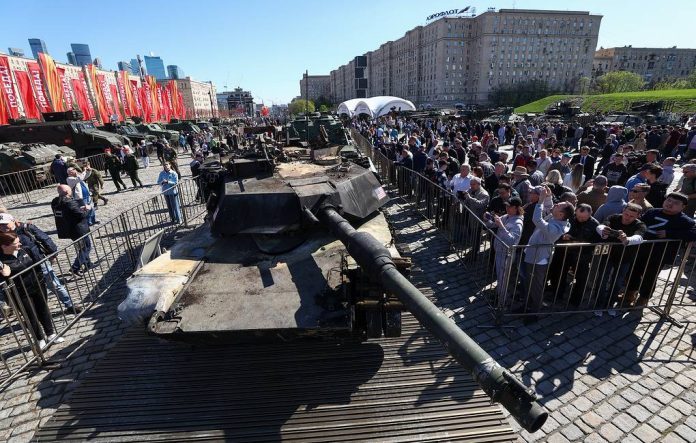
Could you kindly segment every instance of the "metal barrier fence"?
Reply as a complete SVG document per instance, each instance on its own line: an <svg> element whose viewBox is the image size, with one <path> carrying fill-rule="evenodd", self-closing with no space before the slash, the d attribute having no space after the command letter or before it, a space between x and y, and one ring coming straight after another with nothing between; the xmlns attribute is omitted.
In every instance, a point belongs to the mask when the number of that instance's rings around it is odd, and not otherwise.
<svg viewBox="0 0 696 443"><path fill-rule="evenodd" d="M692 244L676 240L657 240L643 241L640 245L626 246L619 242L587 243L562 243L536 246L518 245L510 246L487 224L459 198L416 172L399 166L354 130L352 137L373 163L383 184L390 186L392 191L430 222L447 238L477 289L475 296L484 297L499 321L515 316L534 316L540 314L590 312L615 314L619 311L648 308L665 318L678 324L670 315L673 306L696 306L696 256L692 256ZM552 251L550 261L542 260L543 250Z"/></svg>
<svg viewBox="0 0 696 443"><path fill-rule="evenodd" d="M7 207L33 203L41 199L55 195L55 187L58 183L50 169L50 165L43 167L37 167L21 171L4 174L0 174L0 204ZM105 170L105 154L98 154L88 157L75 160L79 164L88 160L94 169Z"/></svg>
<svg viewBox="0 0 696 443"><path fill-rule="evenodd" d="M46 360L46 347L57 340L78 322L111 286L133 272L138 264L139 252L147 240L161 231L165 231L165 240L171 240L176 232L182 228L192 228L201 223L205 212L205 206L196 180L188 179L180 182L176 187L178 193L175 197L159 194L126 210L58 252L25 270L9 277L0 286L0 295L6 301L8 309L0 310L0 389L4 387L26 368L35 363L44 364ZM82 276L76 276L70 271L82 266L85 270ZM76 315L71 312L70 305L84 308L83 312ZM180 223L172 222L179 217Z"/></svg>

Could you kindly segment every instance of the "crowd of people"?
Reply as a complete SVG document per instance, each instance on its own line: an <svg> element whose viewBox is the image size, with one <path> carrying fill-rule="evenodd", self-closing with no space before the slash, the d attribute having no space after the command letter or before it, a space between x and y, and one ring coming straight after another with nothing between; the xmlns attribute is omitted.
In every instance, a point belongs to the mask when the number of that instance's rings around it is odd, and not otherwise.
<svg viewBox="0 0 696 443"><path fill-rule="evenodd" d="M374 147L398 166L417 172L442 190L442 196L432 201L445 224L451 203L459 204L479 219L480 223L467 225L467 229L491 230L500 298L519 300L511 306L512 312L533 313L541 311L543 301L552 293L555 302L562 301L569 307L579 307L583 299L600 315L605 311L614 316L618 307L647 305L654 288L659 271L676 256L678 245L647 241L661 239L691 241L696 239L696 223L693 218L696 205L696 128L688 129L682 126L646 125L635 128L569 123L502 123L433 119L411 119L386 116L374 121L353 119L352 126L374 143ZM616 243L600 264L592 258L592 248L575 244ZM510 258L503 252L516 245L525 246L517 256ZM681 166L683 178L680 184L673 183L675 166ZM504 281L511 266L518 270L511 281ZM586 294L591 278L602 280L593 282L594 294ZM574 282L570 291L566 275L572 275ZM536 321L535 315L527 315L525 321Z"/></svg>

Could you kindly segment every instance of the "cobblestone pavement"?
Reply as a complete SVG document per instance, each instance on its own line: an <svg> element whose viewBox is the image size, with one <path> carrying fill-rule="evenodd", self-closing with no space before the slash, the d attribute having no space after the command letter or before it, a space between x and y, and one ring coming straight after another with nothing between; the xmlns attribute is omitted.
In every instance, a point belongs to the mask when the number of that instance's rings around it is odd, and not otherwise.
<svg viewBox="0 0 696 443"><path fill-rule="evenodd" d="M472 278L450 250L448 242L431 225L416 213L394 203L387 210L399 241L410 249L414 264L422 270L441 306L456 312L455 321L498 361L535 389L550 416L541 431L531 434L523 431L512 418L511 423L520 433L520 441L656 442L696 442L696 324L693 317L696 306L673 309L674 317L686 325L681 329L647 311L641 316L637 311L614 318L607 316L598 318L590 314L559 315L548 317L533 325L523 326L521 321L512 321L501 327L495 327L490 311L484 302L473 296L477 289Z"/></svg>

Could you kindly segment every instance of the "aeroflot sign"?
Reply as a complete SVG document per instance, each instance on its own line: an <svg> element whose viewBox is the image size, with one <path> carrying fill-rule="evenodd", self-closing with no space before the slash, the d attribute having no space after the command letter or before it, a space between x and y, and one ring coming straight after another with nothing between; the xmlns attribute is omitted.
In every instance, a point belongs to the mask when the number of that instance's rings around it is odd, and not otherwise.
<svg viewBox="0 0 696 443"><path fill-rule="evenodd" d="M431 15L426 18L426 21L430 21L441 17L453 15L457 15L462 14L468 11L470 7L468 5L466 8L460 9L456 9L448 10L436 13Z"/></svg>

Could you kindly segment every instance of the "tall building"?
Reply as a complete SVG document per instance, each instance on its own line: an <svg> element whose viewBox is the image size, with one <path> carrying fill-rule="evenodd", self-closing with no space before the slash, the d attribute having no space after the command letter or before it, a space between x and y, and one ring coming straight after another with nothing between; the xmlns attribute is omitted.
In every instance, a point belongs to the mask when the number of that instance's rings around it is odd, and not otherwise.
<svg viewBox="0 0 696 443"><path fill-rule="evenodd" d="M218 109L222 116L229 116L228 98L231 92L222 92L216 94L216 98Z"/></svg>
<svg viewBox="0 0 696 443"><path fill-rule="evenodd" d="M78 65L77 62L75 55L73 52L70 52L66 53L68 64L77 66Z"/></svg>
<svg viewBox="0 0 696 443"><path fill-rule="evenodd" d="M79 66L85 66L93 63L93 62L89 46L86 44L82 44L72 43L71 48L75 58L76 62L75 64Z"/></svg>
<svg viewBox="0 0 696 443"><path fill-rule="evenodd" d="M30 38L28 40L34 59L38 59L38 53L44 53L48 54L48 51L44 41L40 39L34 38Z"/></svg>
<svg viewBox="0 0 696 443"><path fill-rule="evenodd" d="M131 72L133 75L140 76L139 64L137 59L135 58L130 60Z"/></svg>
<svg viewBox="0 0 696 443"><path fill-rule="evenodd" d="M144 58L144 62L147 72L147 74L152 75L158 80L167 79L163 61L159 56L147 56L147 55L142 58Z"/></svg>
<svg viewBox="0 0 696 443"><path fill-rule="evenodd" d="M634 48L630 46L607 48L601 48L594 53L593 75L597 76L614 71L628 71L641 75L646 82L659 82L688 76L696 67L696 49L673 48Z"/></svg>
<svg viewBox="0 0 696 443"><path fill-rule="evenodd" d="M182 79L186 77L183 70L178 66L176 65L168 65L167 68L168 77L171 79Z"/></svg>
<svg viewBox="0 0 696 443"><path fill-rule="evenodd" d="M8 47L8 54L12 56L20 57L24 57L25 54L23 49L19 48Z"/></svg>
<svg viewBox="0 0 696 443"><path fill-rule="evenodd" d="M133 72L132 71L132 66L130 62L124 61L119 61L117 64L119 72L120 71L125 71L129 73Z"/></svg>
<svg viewBox="0 0 696 443"><path fill-rule="evenodd" d="M364 54L365 60L358 58L330 72L332 94L336 102L361 96L394 95L413 101L416 105L451 106L457 104L487 103L494 88L518 85L534 80L544 82L553 92L572 91L578 87L579 79L591 75L593 58L602 17L588 12L510 9L489 10L477 16L444 17L409 31L400 39L384 43L377 49Z"/></svg>
<svg viewBox="0 0 696 443"><path fill-rule="evenodd" d="M308 75L305 73L300 81L300 96L303 98L307 97L310 100L315 101L321 97L326 100L331 101L331 82L330 75Z"/></svg>

